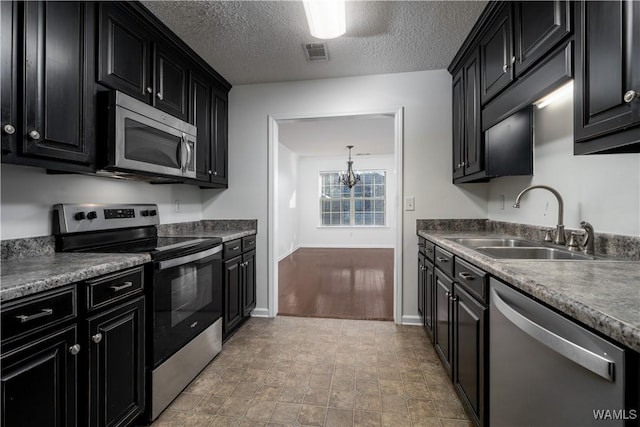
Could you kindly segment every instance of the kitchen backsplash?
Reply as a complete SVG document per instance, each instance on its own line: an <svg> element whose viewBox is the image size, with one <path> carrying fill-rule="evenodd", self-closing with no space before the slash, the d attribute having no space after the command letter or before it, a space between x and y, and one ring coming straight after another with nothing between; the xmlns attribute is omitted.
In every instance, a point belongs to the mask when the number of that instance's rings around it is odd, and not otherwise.
<svg viewBox="0 0 640 427"><path fill-rule="evenodd" d="M449 232L482 231L519 237L535 241L541 241L543 237L543 229L551 228L535 225L523 224L481 219L418 219L416 223L416 231L423 230ZM640 262L640 237L595 232L595 249L596 253ZM573 229L564 229L568 241L571 231L580 231Z"/></svg>

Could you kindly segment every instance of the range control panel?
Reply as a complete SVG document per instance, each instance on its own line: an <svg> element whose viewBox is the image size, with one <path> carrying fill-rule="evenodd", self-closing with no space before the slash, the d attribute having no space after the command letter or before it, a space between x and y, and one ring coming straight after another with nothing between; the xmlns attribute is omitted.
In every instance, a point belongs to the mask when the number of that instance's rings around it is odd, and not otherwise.
<svg viewBox="0 0 640 427"><path fill-rule="evenodd" d="M121 228L159 225L158 207L154 204L103 205L99 204L56 204L54 208L54 234L64 234L91 231L108 230Z"/></svg>

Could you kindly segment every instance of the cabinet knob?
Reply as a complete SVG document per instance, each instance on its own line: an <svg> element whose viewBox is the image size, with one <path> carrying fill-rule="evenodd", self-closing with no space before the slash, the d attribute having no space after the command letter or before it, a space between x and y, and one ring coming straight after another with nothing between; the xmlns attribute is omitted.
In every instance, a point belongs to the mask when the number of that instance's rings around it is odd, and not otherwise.
<svg viewBox="0 0 640 427"><path fill-rule="evenodd" d="M211 175L213 174L212 170L208 170L208 174Z"/></svg>
<svg viewBox="0 0 640 427"><path fill-rule="evenodd" d="M516 60L516 57L514 56L512 56L511 61L512 64L515 64Z"/></svg>
<svg viewBox="0 0 640 427"><path fill-rule="evenodd" d="M626 103L630 103L634 101L635 100L640 98L640 93L639 93L634 90L630 90L625 93L623 98Z"/></svg>
<svg viewBox="0 0 640 427"><path fill-rule="evenodd" d="M91 338L94 343L96 343L96 344L101 342L103 337L101 333L98 333L94 335L93 334L92 338Z"/></svg>
<svg viewBox="0 0 640 427"><path fill-rule="evenodd" d="M73 355L77 355L80 351L81 350L81 346L78 344L74 344L73 346L69 347L69 353Z"/></svg>
<svg viewBox="0 0 640 427"><path fill-rule="evenodd" d="M503 72L506 73L509 68L509 65L508 64L504 64L502 70L503 68Z"/></svg>
<svg viewBox="0 0 640 427"><path fill-rule="evenodd" d="M156 95L159 100L162 100L163 99L163 95L159 92L158 91L157 95Z"/></svg>
<svg viewBox="0 0 640 427"><path fill-rule="evenodd" d="M39 132L35 130L31 130L33 131L29 132L29 137L33 140L39 140L41 136Z"/></svg>
<svg viewBox="0 0 640 427"><path fill-rule="evenodd" d="M146 90L147 93L150 94L153 92L153 91L151 87L147 87Z"/></svg>
<svg viewBox="0 0 640 427"><path fill-rule="evenodd" d="M214 176L217 176L218 174L217 170L216 172L215 170L213 173Z"/></svg>
<svg viewBox="0 0 640 427"><path fill-rule="evenodd" d="M9 134L7 135L12 135L16 132L15 127L9 124L6 124L3 128L4 133Z"/></svg>

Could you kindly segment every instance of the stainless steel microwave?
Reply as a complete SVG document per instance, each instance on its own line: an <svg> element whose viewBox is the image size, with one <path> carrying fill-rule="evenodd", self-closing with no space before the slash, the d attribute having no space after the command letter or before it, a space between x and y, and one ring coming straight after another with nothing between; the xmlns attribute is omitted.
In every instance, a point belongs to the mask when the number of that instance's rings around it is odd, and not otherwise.
<svg viewBox="0 0 640 427"><path fill-rule="evenodd" d="M118 91L112 91L105 94L107 108L106 121L106 161L103 170L123 177L141 175L151 181L155 180L160 181L169 177L196 178L196 144L197 128L192 125L127 95Z"/></svg>

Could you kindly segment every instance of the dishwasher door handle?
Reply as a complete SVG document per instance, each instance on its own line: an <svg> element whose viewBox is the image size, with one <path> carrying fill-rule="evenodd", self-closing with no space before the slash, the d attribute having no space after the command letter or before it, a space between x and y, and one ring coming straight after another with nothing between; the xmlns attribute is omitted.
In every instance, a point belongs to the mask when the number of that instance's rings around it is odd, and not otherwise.
<svg viewBox="0 0 640 427"><path fill-rule="evenodd" d="M521 330L542 344L546 346L555 352L609 381L614 382L614 362L599 355L577 344L566 339L543 327L521 314L513 308L501 298L496 290L491 288L491 299L494 304L496 309L507 319Z"/></svg>

